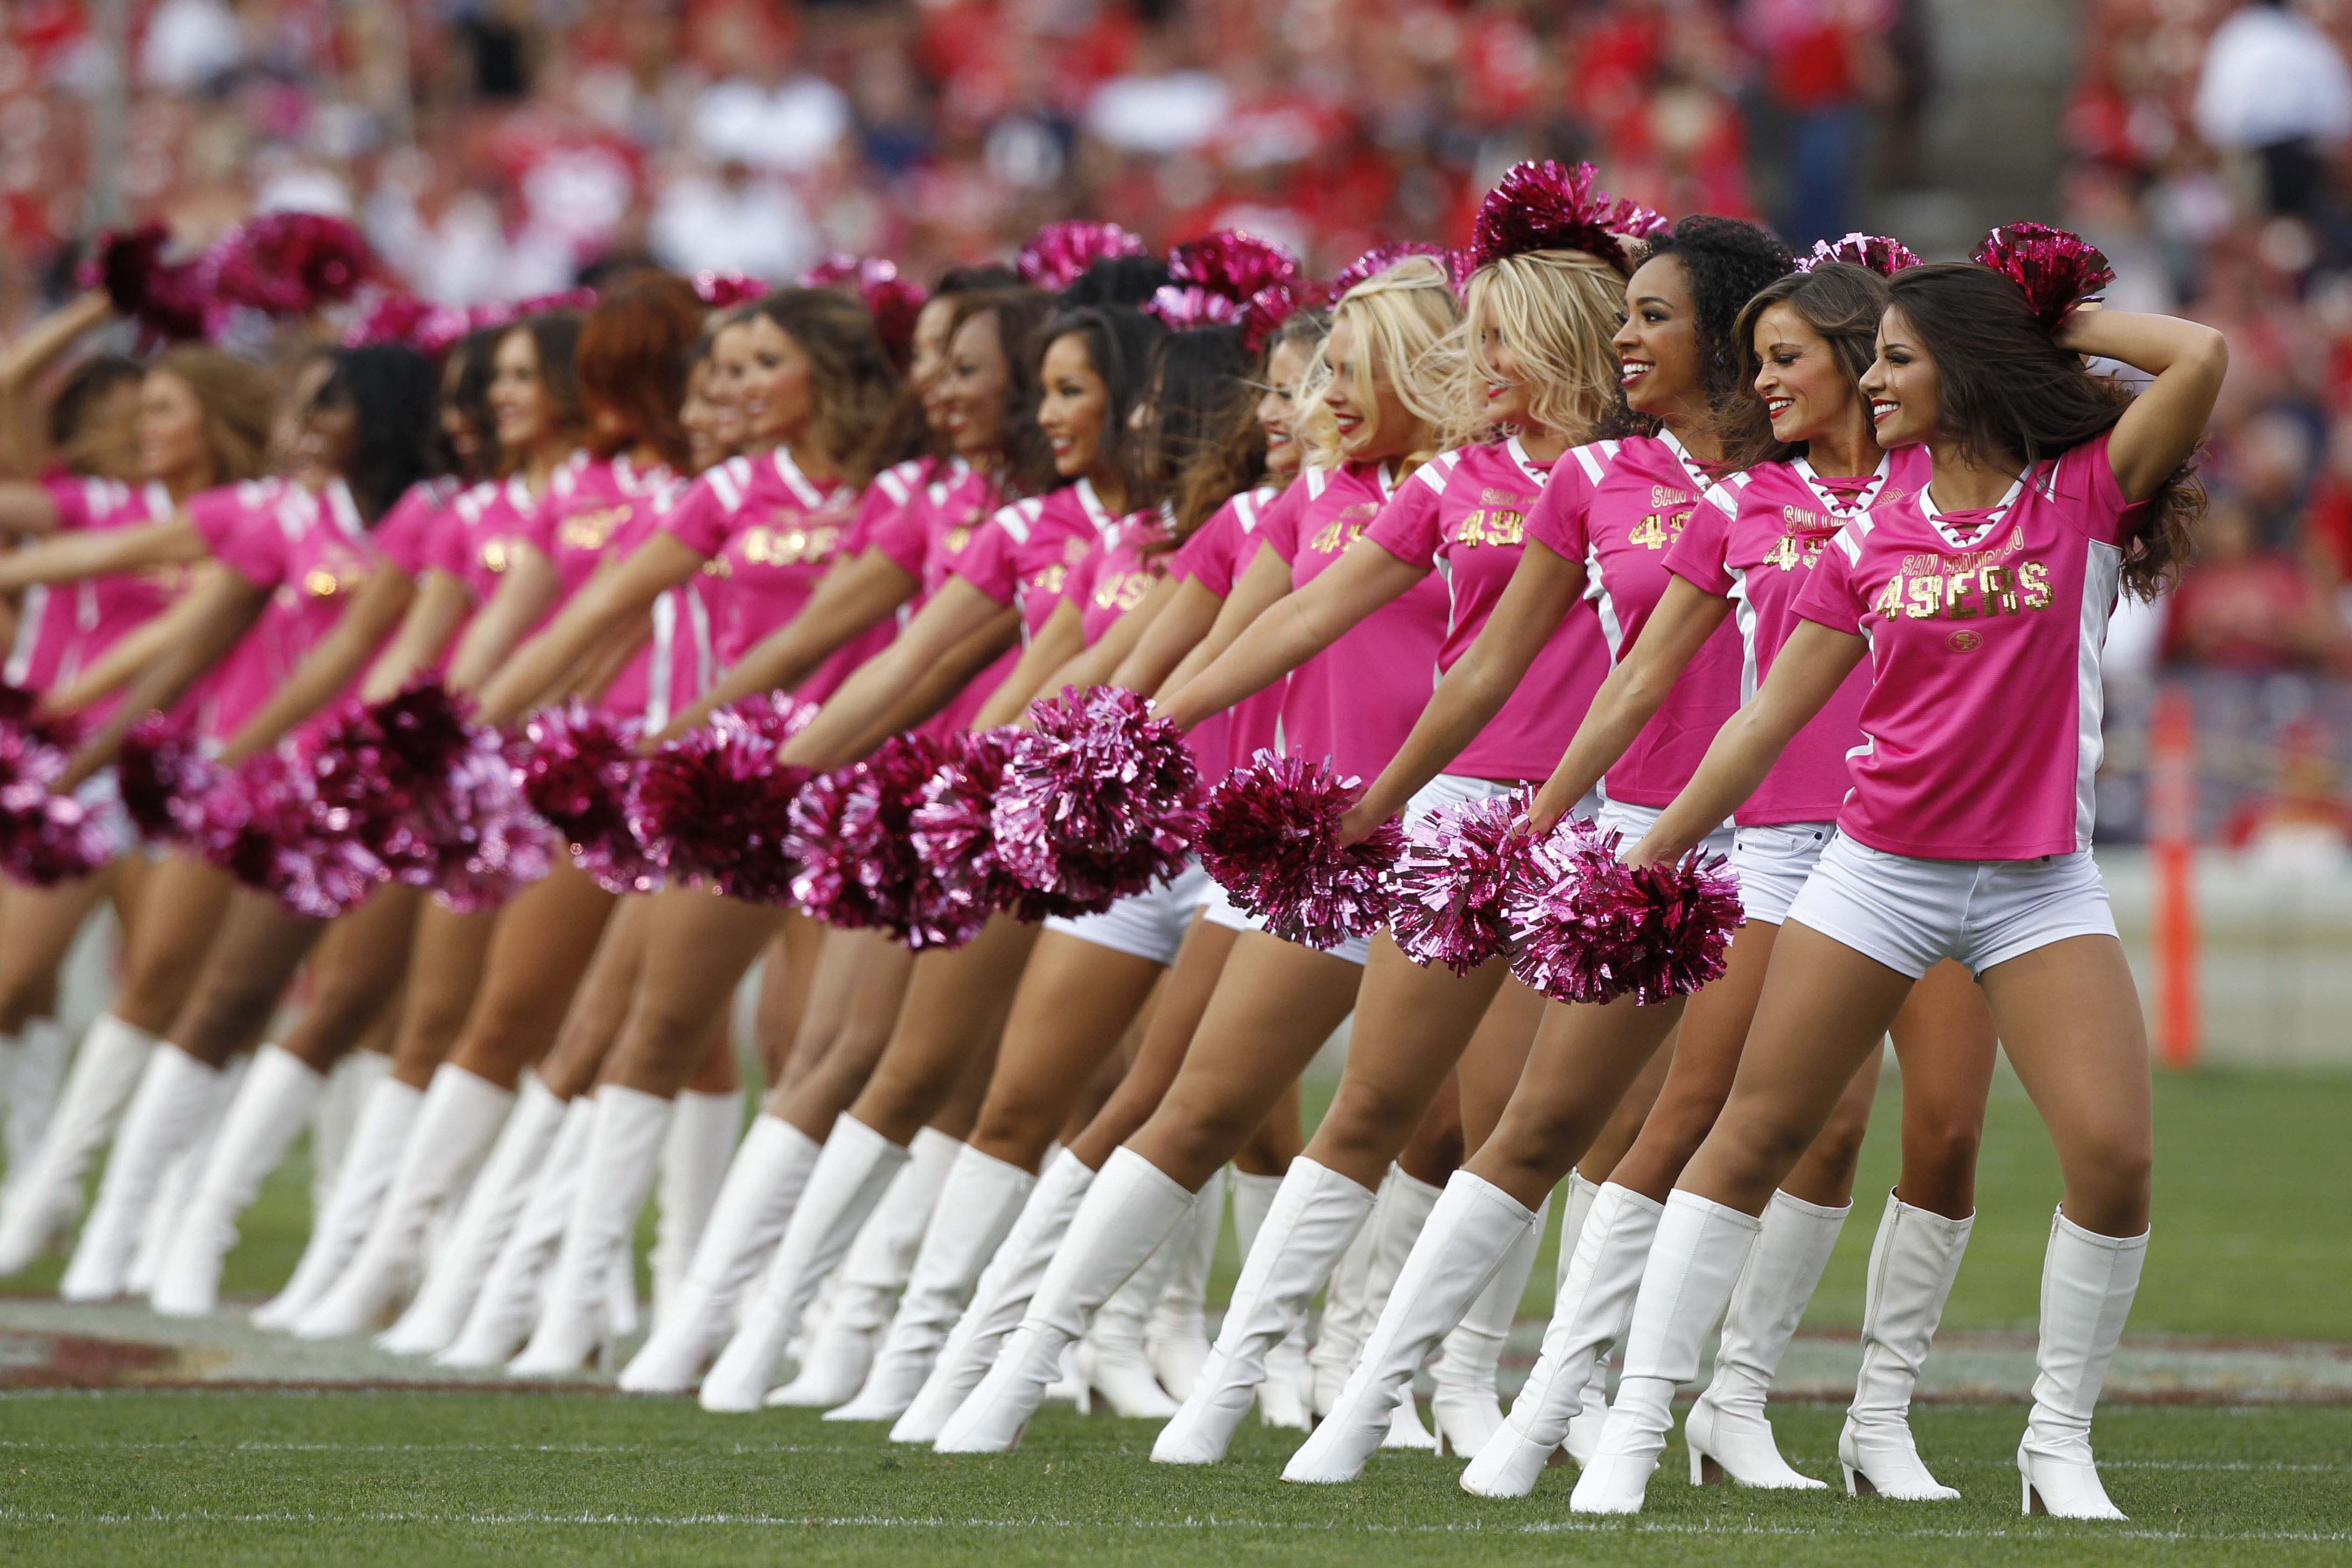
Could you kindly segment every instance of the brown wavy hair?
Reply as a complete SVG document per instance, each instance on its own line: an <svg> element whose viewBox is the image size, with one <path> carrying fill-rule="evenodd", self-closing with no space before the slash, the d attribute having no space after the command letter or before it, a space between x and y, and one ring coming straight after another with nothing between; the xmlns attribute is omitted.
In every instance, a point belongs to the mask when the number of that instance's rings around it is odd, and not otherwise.
<svg viewBox="0 0 2352 1568"><path fill-rule="evenodd" d="M855 300L835 289L793 288L772 291L751 308L751 314L768 319L794 342L808 360L814 377L813 441L843 479L856 487L873 479L869 438L887 417L898 376L866 310Z"/></svg>
<svg viewBox="0 0 2352 1568"><path fill-rule="evenodd" d="M1265 436L1255 412L1275 352L1286 345L1303 346L1311 355L1328 331L1328 317L1321 311L1301 310L1285 321L1270 338L1255 366L1255 381L1243 383L1233 394L1216 438L1201 447L1184 466L1176 481L1174 503L1181 534L1188 537L1232 497L1256 487L1267 475Z"/></svg>
<svg viewBox="0 0 2352 1568"><path fill-rule="evenodd" d="M585 438L586 416L576 371L576 353L584 319L574 310L550 310L525 317L499 333L489 353L494 362L497 345L515 331L529 335L538 356L540 376L550 408L549 438L576 444ZM502 474L521 469L530 454L501 449L498 451Z"/></svg>
<svg viewBox="0 0 2352 1568"><path fill-rule="evenodd" d="M572 368L590 431L590 448L595 457L607 459L640 444L652 447L667 466L682 473L690 464L690 444L679 418L693 348L701 331L703 309L692 288L679 278L649 270L634 272L623 284L602 296L581 327ZM614 415L616 429L604 429L596 415Z"/></svg>
<svg viewBox="0 0 2352 1568"><path fill-rule="evenodd" d="M2132 392L2111 378L2093 374L2081 356L2062 348L2034 316L2021 289L2008 279L1974 262L1919 266L1896 274L1889 285L1889 313L1897 312L1937 366L1940 395L1939 428L1967 462L1987 464L2019 459L2026 471L2112 429L2132 400ZM2206 507L2194 451L2157 489L2139 532L2126 544L2121 576L2124 590L2150 602L2174 583L2191 551L2194 524Z"/></svg>
<svg viewBox="0 0 2352 1568"><path fill-rule="evenodd" d="M203 411L203 436L214 465L213 484L219 485L258 478L268 471L278 391L268 372L247 360L208 347L191 345L171 348L152 363L150 372L173 374L189 385Z"/></svg>
<svg viewBox="0 0 2352 1568"><path fill-rule="evenodd" d="M1040 396L1041 352L1034 342L1055 310L1054 296L1042 290L1018 286L973 292L959 298L949 329L950 342L973 319L988 315L1009 372L1002 426L1004 433L1003 475L1009 495L1036 494L1058 483L1049 447L1034 420Z"/></svg>
<svg viewBox="0 0 2352 1568"><path fill-rule="evenodd" d="M1726 468L1738 471L1768 462L1787 461L1800 452L1800 445L1776 440L1754 387L1761 364L1754 344L1761 314L1775 305L1785 305L1823 339L1858 396L1860 380L1875 358L1878 324L1889 300L1886 279L1868 268L1844 263L1825 263L1808 272L1788 274L1761 288L1738 312L1734 331L1739 345L1743 378L1740 389L1717 412Z"/></svg>

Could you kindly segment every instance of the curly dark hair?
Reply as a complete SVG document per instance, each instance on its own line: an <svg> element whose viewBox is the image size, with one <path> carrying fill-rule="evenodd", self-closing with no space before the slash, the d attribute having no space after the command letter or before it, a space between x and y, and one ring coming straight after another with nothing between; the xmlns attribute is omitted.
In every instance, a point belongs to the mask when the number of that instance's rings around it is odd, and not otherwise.
<svg viewBox="0 0 2352 1568"><path fill-rule="evenodd" d="M495 350L504 328L480 328L466 335L451 347L446 359L442 397L445 406L454 408L468 427L476 445L476 455L470 467L462 462L436 420L432 460L440 471L457 474L470 482L504 471L494 416L487 401Z"/></svg>
<svg viewBox="0 0 2352 1568"><path fill-rule="evenodd" d="M877 473L911 459L924 459L927 476L946 457L942 446L929 427L923 406L921 392L909 378L899 386L889 414L877 426L858 463L863 470ZM940 275L923 309L938 306L953 311L958 301L978 294L1022 289L1018 275L1010 267L987 264L951 267ZM950 315L950 334L963 318Z"/></svg>
<svg viewBox="0 0 2352 1568"><path fill-rule="evenodd" d="M1171 547L1188 536L1205 516L1193 516L1183 505L1186 476L1223 438L1236 400L1252 395L1249 377L1255 366L1236 325L1215 325L1167 334L1155 347L1141 433L1142 471L1146 492L1139 503L1176 503L1176 531L1162 545Z"/></svg>
<svg viewBox="0 0 2352 1568"><path fill-rule="evenodd" d="M2026 471L2114 428L2134 395L2116 380L2093 374L2080 356L2061 347L2034 315L2021 289L2003 275L1973 262L1912 267L1890 279L1887 315L1895 316L1935 363L1940 395L1939 428L1967 462L1989 463L2017 459ZM2191 551L2193 528L2207 501L2194 452L2157 488L2139 531L2126 546L2120 576L2125 592L2150 602L2174 583Z"/></svg>
<svg viewBox="0 0 2352 1568"><path fill-rule="evenodd" d="M1708 215L1695 215L1677 221L1670 234L1648 243L1638 255L1640 265L1671 256L1682 263L1696 307L1702 384L1711 407L1719 411L1735 406L1744 381L1744 353L1736 323L1744 306L1761 288L1795 269L1795 258L1787 246L1767 229L1745 221Z"/></svg>

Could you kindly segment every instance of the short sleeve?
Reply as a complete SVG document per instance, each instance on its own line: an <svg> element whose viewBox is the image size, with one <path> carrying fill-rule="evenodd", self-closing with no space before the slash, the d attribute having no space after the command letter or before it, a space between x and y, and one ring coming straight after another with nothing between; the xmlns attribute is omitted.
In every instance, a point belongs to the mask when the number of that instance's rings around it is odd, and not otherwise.
<svg viewBox="0 0 2352 1568"><path fill-rule="evenodd" d="M438 563L446 551L440 537L447 531L448 519L440 488L427 482L410 487L373 531L373 542L383 558L413 579Z"/></svg>
<svg viewBox="0 0 2352 1568"><path fill-rule="evenodd" d="M2126 501L2115 475L2109 452L2111 429L2067 451L2057 459L2051 487L2063 515L2081 531L2101 542L2120 547L2137 535L2145 523L2148 503Z"/></svg>
<svg viewBox="0 0 2352 1568"><path fill-rule="evenodd" d="M1443 494L1454 469L1449 454L1421 468L1385 504L1368 527L1364 536L1405 564L1423 572L1433 571L1443 531Z"/></svg>
<svg viewBox="0 0 2352 1568"><path fill-rule="evenodd" d="M1847 635L1861 636L1869 598L1858 586L1862 536L1856 531L1858 520L1841 528L1815 563L1794 607L1797 616Z"/></svg>
<svg viewBox="0 0 2352 1568"><path fill-rule="evenodd" d="M1526 532L1529 539L1541 543L1565 560L1581 563L1587 555L1590 503L1608 461L1614 456L1614 445L1596 444L1570 449L1553 467L1548 482L1527 517Z"/></svg>
<svg viewBox="0 0 2352 1568"><path fill-rule="evenodd" d="M106 486L103 480L68 474L53 474L41 482L56 511L56 531L63 532L88 529L106 503Z"/></svg>
<svg viewBox="0 0 2352 1568"><path fill-rule="evenodd" d="M710 561L722 553L733 532L733 524L742 504L744 490L730 463L701 475L662 521L660 528L698 555Z"/></svg>
<svg viewBox="0 0 2352 1568"><path fill-rule="evenodd" d="M1261 549L1273 549L1286 563L1295 561L1298 539L1298 523L1309 496L1309 480L1304 472L1262 510L1257 526L1234 552L1233 574L1237 577L1244 573Z"/></svg>
<svg viewBox="0 0 2352 1568"><path fill-rule="evenodd" d="M289 570L288 542L274 505L253 508L231 489L207 492L191 499L186 509L213 557L255 586L272 590L283 581Z"/></svg>
<svg viewBox="0 0 2352 1568"><path fill-rule="evenodd" d="M1702 499L1695 507L1665 560L1666 570L1715 597L1728 597L1734 585L1726 563L1731 521L1722 503L1734 498L1718 493Z"/></svg>
<svg viewBox="0 0 2352 1568"><path fill-rule="evenodd" d="M1017 505L1003 509L975 531L966 546L950 565L951 574L966 581L999 605L1013 605L1020 586L1017 556L1021 541L1033 519Z"/></svg>
<svg viewBox="0 0 2352 1568"><path fill-rule="evenodd" d="M867 488L850 527L849 548L856 553L878 550L892 564L910 577L920 578L929 544L919 490L890 482L897 477L895 471L885 471Z"/></svg>

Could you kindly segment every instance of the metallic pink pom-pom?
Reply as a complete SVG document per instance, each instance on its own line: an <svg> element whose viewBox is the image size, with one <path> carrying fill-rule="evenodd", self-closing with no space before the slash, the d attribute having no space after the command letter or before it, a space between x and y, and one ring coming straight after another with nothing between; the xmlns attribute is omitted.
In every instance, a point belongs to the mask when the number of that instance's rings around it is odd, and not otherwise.
<svg viewBox="0 0 2352 1568"><path fill-rule="evenodd" d="M418 346L419 336L436 317L448 313L446 309L400 289L374 290L366 306L346 330L342 345L352 348L391 343Z"/></svg>
<svg viewBox="0 0 2352 1568"><path fill-rule="evenodd" d="M1176 247L1167 258L1171 283L1180 288L1200 288L1239 301L1272 285L1293 282L1299 277L1298 258L1285 247L1239 230L1222 230Z"/></svg>
<svg viewBox="0 0 2352 1568"><path fill-rule="evenodd" d="M197 825L200 797L219 779L221 768L205 754L186 720L162 713L151 713L137 721L126 734L118 753L116 767L124 807L142 837L164 843L186 837Z"/></svg>
<svg viewBox="0 0 2352 1568"><path fill-rule="evenodd" d="M1568 822L1529 851L1529 877L1516 884L1507 904L1506 917L1516 933L1511 969L1523 983L1557 1001L1601 1003L1630 994L1643 1006L1690 994L1722 974L1730 934L1744 921L1736 878L1726 874L1724 858L1695 850L1678 861L1628 868L1618 857L1619 833L1601 833L1585 822Z"/></svg>
<svg viewBox="0 0 2352 1568"><path fill-rule="evenodd" d="M1597 172L1589 162L1568 165L1549 160L1522 162L1511 167L1483 200L1475 223L1470 256L1473 268L1484 268L1507 258L1538 250L1573 250L1595 257L1623 275L1633 268L1623 240L1655 237L1671 227L1662 216L1630 200L1613 197L1595 185Z"/></svg>
<svg viewBox="0 0 2352 1568"><path fill-rule="evenodd" d="M1008 871L1026 886L1088 909L1098 909L1181 871L1191 850L1199 784L1190 752L1173 724L1151 716L1148 699L1122 688L1069 689L1031 705L1033 728L1016 739L991 813L998 856Z"/></svg>
<svg viewBox="0 0 2352 1568"><path fill-rule="evenodd" d="M1018 255L1015 267L1022 279L1030 286L1055 293L1066 288L1097 261L1148 254L1141 238L1117 225L1074 219L1050 223L1041 227Z"/></svg>
<svg viewBox="0 0 2352 1568"><path fill-rule="evenodd" d="M197 261L165 262L163 256L170 242L169 231L158 223L100 236L79 278L85 287L103 288L115 310L137 323L148 337L166 341L202 339L207 327L207 294Z"/></svg>
<svg viewBox="0 0 2352 1568"><path fill-rule="evenodd" d="M825 923L846 929L880 928L911 942L922 934L917 906L924 895L922 868L911 840L910 821L925 784L942 760L937 742L902 733L892 737L866 760L810 780L792 803L787 853L801 865L792 882L793 896L810 914Z"/></svg>
<svg viewBox="0 0 2352 1568"><path fill-rule="evenodd" d="M1807 272L1825 264L1839 263L1862 267L1885 277L1923 263L1921 258L1895 237L1851 232L1836 241L1817 241L1811 253L1798 261L1797 271Z"/></svg>
<svg viewBox="0 0 2352 1568"><path fill-rule="evenodd" d="M2019 223L1993 228L1978 248L1973 259L2010 279L2023 290L2032 311L2046 331L2054 331L2077 307L2095 299L2116 277L2105 254L2074 233L2034 223Z"/></svg>
<svg viewBox="0 0 2352 1568"><path fill-rule="evenodd" d="M336 820L341 815L321 804L307 764L274 751L248 759L202 795L192 843L207 860L246 886L271 894L294 913L313 919L331 919L359 903L383 877L383 865Z"/></svg>
<svg viewBox="0 0 2352 1568"><path fill-rule="evenodd" d="M1467 974L1507 951L1512 929L1505 913L1510 895L1527 877L1531 839L1526 826L1532 793L1523 789L1503 795L1465 802L1430 812L1402 830L1402 847L1390 875L1391 935L1407 956L1423 966L1442 963L1457 974Z"/></svg>
<svg viewBox="0 0 2352 1568"><path fill-rule="evenodd" d="M650 891L660 885L659 868L645 857L630 830L627 805L640 765L635 748L641 726L593 711L575 700L562 707L541 710L524 726L528 747L522 757L522 786L530 806L565 840L578 866L615 892Z"/></svg>
<svg viewBox="0 0 2352 1568"><path fill-rule="evenodd" d="M404 880L419 880L440 864L441 852L428 821L442 806L452 771L474 744L474 736L457 700L436 679L415 681L394 696L368 704L349 697L331 710L305 747L320 805L339 815L339 824Z"/></svg>
<svg viewBox="0 0 2352 1568"><path fill-rule="evenodd" d="M1009 726L948 737L946 759L926 783L910 823L912 839L929 884L936 889L940 921L950 924L960 916L971 922L974 933L991 912L1003 911L1031 924L1054 915L1076 915L1086 910L1066 898L1030 888L1013 874L997 852L993 805L1022 730Z"/></svg>
<svg viewBox="0 0 2352 1568"><path fill-rule="evenodd" d="M1424 242L1413 241L1380 246L1367 251L1311 290L1310 299L1318 309L1334 306L1358 285L1417 258L1425 258L1434 262L1458 295L1465 286L1472 268L1468 252Z"/></svg>
<svg viewBox="0 0 2352 1568"><path fill-rule="evenodd" d="M110 859L114 848L103 817L76 796L57 794L46 785L21 779L0 786L0 868L9 878L37 887L49 887L92 874Z"/></svg>
<svg viewBox="0 0 2352 1568"><path fill-rule="evenodd" d="M754 302L766 295L770 286L763 280L737 272L705 269L693 274L690 281L698 297L708 309L723 310Z"/></svg>
<svg viewBox="0 0 2352 1568"><path fill-rule="evenodd" d="M1241 909L1264 919L1272 935L1323 950L1374 931L1389 917L1385 878L1402 846L1401 830L1387 822L1358 844L1343 847L1337 841L1339 819L1360 794L1360 780L1336 776L1328 760L1280 756L1262 749L1213 789L1202 811L1199 844L1203 865Z"/></svg>
<svg viewBox="0 0 2352 1568"><path fill-rule="evenodd" d="M466 752L451 767L441 786L409 819L416 850L391 870L399 880L432 889L436 901L462 914L499 909L523 887L546 876L556 849L555 834L530 808L522 793L520 769L507 741L492 730L474 730Z"/></svg>
<svg viewBox="0 0 2352 1568"><path fill-rule="evenodd" d="M249 219L214 245L200 265L215 297L223 304L246 307L277 316L299 316L351 300L380 269L372 247L354 224L335 216L309 212L272 212Z"/></svg>
<svg viewBox="0 0 2352 1568"><path fill-rule="evenodd" d="M585 312L593 310L598 301L596 290L584 285L525 299L508 304L476 308L480 318L474 323L477 327L503 325L530 316L558 311Z"/></svg>
<svg viewBox="0 0 2352 1568"><path fill-rule="evenodd" d="M1184 331L1206 327L1241 323L1246 311L1243 302L1202 288L1163 285L1144 303L1142 310L1172 331Z"/></svg>
<svg viewBox="0 0 2352 1568"><path fill-rule="evenodd" d="M792 714L781 714L772 700L751 713L734 708L716 713L707 724L667 744L642 767L632 799L629 818L638 844L672 879L700 878L728 896L763 904L788 900L796 866L786 852L792 801L808 778L807 770L782 763L776 753Z"/></svg>
<svg viewBox="0 0 2352 1568"><path fill-rule="evenodd" d="M881 258L869 258L843 253L826 257L803 274L803 287L843 289L855 294L865 307L885 347L898 363L904 365L911 356L915 321L928 298L925 289L900 276L896 262Z"/></svg>

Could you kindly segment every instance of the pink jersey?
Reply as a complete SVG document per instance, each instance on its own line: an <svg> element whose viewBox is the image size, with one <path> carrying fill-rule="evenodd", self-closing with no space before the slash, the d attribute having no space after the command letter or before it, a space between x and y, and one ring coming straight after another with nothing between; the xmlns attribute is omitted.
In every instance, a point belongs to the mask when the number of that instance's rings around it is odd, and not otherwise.
<svg viewBox="0 0 2352 1568"><path fill-rule="evenodd" d="M1587 570L1587 588L1613 662L1633 647L1669 583L1666 557L1701 497L1714 483L1671 436L1598 442L1570 449L1554 467L1550 481L1527 520L1527 536ZM1737 633L1727 624L1691 659L1655 714L1604 778L1604 791L1612 799L1653 807L1668 805L1688 782L1713 737L1738 705L1739 649Z"/></svg>
<svg viewBox="0 0 2352 1568"><path fill-rule="evenodd" d="M1374 521L1367 536L1405 563L1424 571L1442 570L1450 601L1450 618L1437 664L1447 670L1478 637L1524 553L1525 518L1545 489L1552 464L1536 462L1515 438L1448 451L1419 469ZM1546 779L1559 761L1609 668L1609 653L1596 616L1580 605L1548 641L1503 709L1446 770L1468 777L1512 781Z"/></svg>
<svg viewBox="0 0 2352 1568"><path fill-rule="evenodd" d="M462 489L451 499L433 563L465 581L479 605L493 596L520 544L530 541L538 505L521 475L482 481Z"/></svg>
<svg viewBox="0 0 2352 1568"><path fill-rule="evenodd" d="M1065 585L1064 597L1077 605L1086 644L1091 647L1120 617L1141 603L1168 572L1174 555L1168 547L1169 525L1164 514L1138 512L1124 519L1073 568Z"/></svg>
<svg viewBox="0 0 2352 1568"><path fill-rule="evenodd" d="M921 587L905 613L909 619L953 576L956 563L1001 503L1002 491L993 476L958 459L930 467L929 479L910 497L907 505L894 519L877 520L873 544L904 566L911 556ZM965 685L919 732L940 736L968 729L987 701L1017 664L1021 649L1012 647Z"/></svg>
<svg viewBox="0 0 2352 1568"><path fill-rule="evenodd" d="M444 477L423 480L408 488L381 520L373 531L373 541L383 558L414 579L418 578L437 563L445 548L444 539L451 524L449 504L461 487L456 479Z"/></svg>
<svg viewBox="0 0 2352 1568"><path fill-rule="evenodd" d="M1446 626L1447 600L1444 585L1433 575L1358 624L1291 673L1281 717L1284 752L1307 758L1328 757L1338 773L1370 782L1393 756L1429 701ZM1385 464L1350 463L1329 468L1310 465L1264 513L1257 534L1291 565L1294 590L1311 582L1355 544L1394 493L1394 482Z"/></svg>
<svg viewBox="0 0 2352 1568"><path fill-rule="evenodd" d="M2102 657L2107 624L2118 595L2124 548L2145 521L2146 503L2127 503L2116 484L2104 434L2039 467L1990 513L1939 514L1924 487L1844 525L1822 556L1796 605L1799 616L1868 640L1873 683L1860 710L1861 743L1852 757L1853 786L1838 816L1839 831L1891 854L1956 860L2023 860L2087 848L2093 838L2095 775L2102 757Z"/></svg>
<svg viewBox="0 0 2352 1568"><path fill-rule="evenodd" d="M1277 487L1266 486L1234 496L1210 516L1177 552L1172 569L1179 576L1193 579L1221 600L1229 597L1238 574L1257 551L1256 530L1265 508L1282 493ZM1186 736L1202 781L1213 784L1229 772L1235 760L1278 745L1280 715L1289 682L1287 676L1197 726Z"/></svg>
<svg viewBox="0 0 2352 1568"><path fill-rule="evenodd" d="M255 716L322 637L331 631L380 559L347 485L338 479L318 493L295 485L232 487L247 494L226 503L208 504L205 496L194 499L187 508L217 560L270 597L259 619L215 671L204 728L210 738L226 740Z"/></svg>
<svg viewBox="0 0 2352 1568"><path fill-rule="evenodd" d="M1103 505L1089 481L1084 480L1000 508L975 531L950 572L997 603L1020 609L1024 647L1044 626L1061 599L1071 569L1121 521ZM1011 671L1020 650L1009 651L961 694L948 711L974 714Z"/></svg>
<svg viewBox="0 0 2352 1568"><path fill-rule="evenodd" d="M1742 700L1753 696L1796 624L1798 599L1837 528L1872 507L1914 492L1926 481L1926 447L1913 446L1885 456L1866 489L1830 489L1804 459L1763 465L1729 478L1708 492L1668 554L1668 569L1707 594L1731 600L1742 652ZM1836 694L1792 739L1763 783L1735 814L1737 823L1752 826L1831 820L1835 816L1851 782L1847 756L1858 740L1860 707L1871 683L1868 672L1858 667Z"/></svg>
<svg viewBox="0 0 2352 1568"><path fill-rule="evenodd" d="M856 551L877 550L909 576L923 579L929 546L926 521L929 498L927 491L934 479L961 478L968 469L959 471L929 459L918 458L902 462L876 475L860 499L850 530L851 545Z"/></svg>
<svg viewBox="0 0 2352 1568"><path fill-rule="evenodd" d="M531 539L554 563L565 599L586 584L603 564L623 562L666 526L666 520L683 490L677 477L664 465L640 466L625 457L572 462L557 470L536 513ZM712 619L697 583L657 595L649 613L651 633L593 700L599 710L617 717L641 719L655 729L666 724L676 710L697 698L717 679Z"/></svg>
<svg viewBox="0 0 2352 1568"><path fill-rule="evenodd" d="M68 685L125 635L166 606L186 586L187 568L173 565L152 570L116 574L79 583L29 586L21 596L16 641L7 657L5 674L10 683L49 693ZM104 479L59 476L45 482L56 510L57 531L100 531L145 525L171 519L174 509L170 493L158 482L135 487ZM85 710L85 717L102 721L121 700L120 693Z"/></svg>

